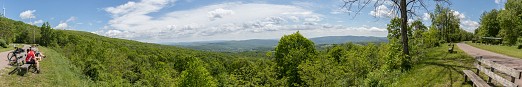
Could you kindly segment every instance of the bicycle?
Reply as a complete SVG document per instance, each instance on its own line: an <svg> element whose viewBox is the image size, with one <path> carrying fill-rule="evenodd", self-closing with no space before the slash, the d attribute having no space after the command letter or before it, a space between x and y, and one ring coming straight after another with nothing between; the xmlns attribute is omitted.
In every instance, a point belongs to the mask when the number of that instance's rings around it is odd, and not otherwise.
<svg viewBox="0 0 522 87"><path fill-rule="evenodd" d="M24 52L24 50L20 48L17 48L17 49L13 51L8 53L7 57L10 64L13 65L18 65L21 64L17 61L23 57L24 56L19 56L19 54Z"/></svg>

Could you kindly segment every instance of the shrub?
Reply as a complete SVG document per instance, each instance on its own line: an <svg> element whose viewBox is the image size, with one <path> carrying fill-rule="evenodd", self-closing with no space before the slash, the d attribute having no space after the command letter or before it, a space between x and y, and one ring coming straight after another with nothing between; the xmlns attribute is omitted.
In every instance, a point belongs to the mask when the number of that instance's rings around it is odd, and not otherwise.
<svg viewBox="0 0 522 87"><path fill-rule="evenodd" d="M7 48L7 44L8 45L5 40L1 39L0 40L0 47Z"/></svg>
<svg viewBox="0 0 522 87"><path fill-rule="evenodd" d="M518 49L522 49L522 44L520 44L519 46L518 44Z"/></svg>

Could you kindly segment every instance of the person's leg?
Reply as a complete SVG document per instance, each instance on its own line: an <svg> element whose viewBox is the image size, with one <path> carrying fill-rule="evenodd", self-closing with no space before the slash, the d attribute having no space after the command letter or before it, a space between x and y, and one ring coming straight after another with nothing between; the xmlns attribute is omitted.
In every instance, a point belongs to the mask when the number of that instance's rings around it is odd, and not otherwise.
<svg viewBox="0 0 522 87"><path fill-rule="evenodd" d="M39 65L39 61L35 61L36 69L39 73L40 70Z"/></svg>

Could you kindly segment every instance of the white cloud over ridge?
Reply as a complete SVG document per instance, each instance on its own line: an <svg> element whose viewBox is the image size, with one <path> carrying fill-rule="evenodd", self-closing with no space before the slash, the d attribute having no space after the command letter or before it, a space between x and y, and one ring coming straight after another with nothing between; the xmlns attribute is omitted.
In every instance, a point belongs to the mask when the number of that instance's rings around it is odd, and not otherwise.
<svg viewBox="0 0 522 87"><path fill-rule="evenodd" d="M260 39L267 38L277 38L282 36L299 30L303 32L313 31L318 32L337 32L331 30L348 30L364 32L385 32L386 29L378 28L360 28L346 27L339 25L322 24L324 16L298 6L257 3L243 3L239 2L215 4L192 9L168 12L157 16L151 16L147 14L156 12L170 4L174 4L175 0L161 0L147 1L144 0L135 2L131 1L125 4L113 7L104 8L106 11L111 14L112 18L105 27L94 33L110 37L129 39L147 42L176 42L199 41L231 39L235 40L256 38ZM350 34L350 32L338 33L341 34ZM372 36L387 36L378 34Z"/></svg>
<svg viewBox="0 0 522 87"><path fill-rule="evenodd" d="M19 15L21 19L25 19L36 18L36 15L35 17L34 12L37 10L27 10L21 13L19 14L21 15Z"/></svg>
<svg viewBox="0 0 522 87"><path fill-rule="evenodd" d="M30 24L36 25L44 23L43 22L43 20L35 20L37 21L34 21Z"/></svg>
<svg viewBox="0 0 522 87"><path fill-rule="evenodd" d="M379 5L381 6L376 7L374 10L369 13L371 15L375 17L390 18L392 18L396 16L395 11L394 13L393 9L388 9L388 7L384 5Z"/></svg>
<svg viewBox="0 0 522 87"><path fill-rule="evenodd" d="M69 26L69 24L67 23L72 22L77 20L77 17L73 16L69 17L67 20L63 21L64 20L60 21L60 23L56 26L53 28L55 29L69 29L73 27Z"/></svg>
<svg viewBox="0 0 522 87"><path fill-rule="evenodd" d="M59 24L53 29L68 29L69 27L67 23L64 22Z"/></svg>

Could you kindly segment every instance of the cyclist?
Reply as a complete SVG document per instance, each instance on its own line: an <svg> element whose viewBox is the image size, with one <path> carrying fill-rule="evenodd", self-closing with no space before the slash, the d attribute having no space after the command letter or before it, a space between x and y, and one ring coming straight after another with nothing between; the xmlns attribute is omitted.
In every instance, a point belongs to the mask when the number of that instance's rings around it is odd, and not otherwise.
<svg viewBox="0 0 522 87"><path fill-rule="evenodd" d="M40 73L39 64L40 63L36 60L35 53L32 49L27 49L27 56L25 60L26 62L26 64L34 64L36 68L36 72L39 73Z"/></svg>

